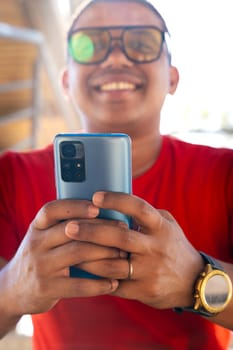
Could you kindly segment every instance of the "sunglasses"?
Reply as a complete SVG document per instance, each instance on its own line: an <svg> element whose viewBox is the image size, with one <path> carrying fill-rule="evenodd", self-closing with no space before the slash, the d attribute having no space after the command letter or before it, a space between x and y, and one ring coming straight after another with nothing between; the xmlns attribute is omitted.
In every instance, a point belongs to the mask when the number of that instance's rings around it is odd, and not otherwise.
<svg viewBox="0 0 233 350"><path fill-rule="evenodd" d="M72 31L68 35L68 52L75 62L88 65L101 63L106 60L114 47L113 42L118 41L118 45L129 60L135 63L148 63L159 59L161 54L164 42L166 42L166 35L170 36L167 31L163 31L155 26L133 26L121 27L116 26L112 27L104 27L82 28ZM118 36L113 36L111 32L121 30L121 34Z"/></svg>

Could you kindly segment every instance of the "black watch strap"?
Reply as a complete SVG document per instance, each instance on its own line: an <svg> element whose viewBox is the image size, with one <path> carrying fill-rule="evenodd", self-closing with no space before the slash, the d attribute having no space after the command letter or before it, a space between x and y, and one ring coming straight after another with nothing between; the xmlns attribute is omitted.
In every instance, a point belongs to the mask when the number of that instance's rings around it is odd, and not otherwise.
<svg viewBox="0 0 233 350"><path fill-rule="evenodd" d="M190 307L175 307L173 310L177 313L181 313L184 311L188 311L202 316L209 317L214 316L214 314L210 314L209 312L202 309L203 310L195 310L194 308ZM210 264L211 265L213 269L224 271L222 266L213 258L206 254L200 251L199 252L200 254L206 264Z"/></svg>
<svg viewBox="0 0 233 350"><path fill-rule="evenodd" d="M200 251L199 252L203 259L205 263L209 264L211 265L213 269L217 269L223 271L224 271L222 266L213 258L206 254Z"/></svg>

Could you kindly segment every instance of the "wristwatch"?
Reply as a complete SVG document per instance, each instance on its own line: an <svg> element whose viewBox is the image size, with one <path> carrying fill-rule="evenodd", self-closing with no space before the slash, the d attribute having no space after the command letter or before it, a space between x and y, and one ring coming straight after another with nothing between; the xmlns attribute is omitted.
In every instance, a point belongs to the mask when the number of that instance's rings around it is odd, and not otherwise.
<svg viewBox="0 0 233 350"><path fill-rule="evenodd" d="M194 298L195 302L193 307L176 308L174 309L176 312L189 311L196 313L203 316L209 317L214 316L221 312L226 308L230 301L232 297L232 283L228 275L224 272L223 268L216 260L202 252L199 252L203 259L206 264L203 272L201 272L195 284L194 291Z"/></svg>

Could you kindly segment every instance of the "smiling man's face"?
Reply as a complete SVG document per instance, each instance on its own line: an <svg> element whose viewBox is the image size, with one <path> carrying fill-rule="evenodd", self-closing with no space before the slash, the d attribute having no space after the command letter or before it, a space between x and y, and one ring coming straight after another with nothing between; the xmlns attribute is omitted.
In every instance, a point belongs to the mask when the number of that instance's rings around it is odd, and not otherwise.
<svg viewBox="0 0 233 350"><path fill-rule="evenodd" d="M156 123L159 129L159 124L160 112L167 93L173 93L174 87L171 87L171 69L168 58L165 43L160 57L157 61L139 64L131 61L124 55L117 41L107 59L100 63L89 65L84 65L77 63L70 57L68 59L68 66L63 78L64 86L77 109L80 112L85 129L90 132L125 132L129 134L137 132L148 123ZM83 12L75 23L73 29L93 27L145 26L152 25L164 30L163 24L160 18L148 8L142 4L137 2L107 2L106 1L94 3ZM112 37L120 37L122 29L114 29L110 30Z"/></svg>

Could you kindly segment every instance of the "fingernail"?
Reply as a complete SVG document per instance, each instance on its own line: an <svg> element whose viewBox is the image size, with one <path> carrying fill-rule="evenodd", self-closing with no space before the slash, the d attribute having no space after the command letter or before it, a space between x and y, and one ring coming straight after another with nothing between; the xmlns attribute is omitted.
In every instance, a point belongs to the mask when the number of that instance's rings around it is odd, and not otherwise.
<svg viewBox="0 0 233 350"><path fill-rule="evenodd" d="M125 229L129 229L129 225L122 221L119 221L118 224L119 226Z"/></svg>
<svg viewBox="0 0 233 350"><path fill-rule="evenodd" d="M96 207L92 205L91 204L88 208L88 214L92 217L96 217L99 213L99 208Z"/></svg>
<svg viewBox="0 0 233 350"><path fill-rule="evenodd" d="M109 281L111 282L111 291L115 291L118 287L119 285L119 281L117 280L113 280Z"/></svg>
<svg viewBox="0 0 233 350"><path fill-rule="evenodd" d="M119 250L119 257L123 259L126 259L128 257L128 253L122 250Z"/></svg>
<svg viewBox="0 0 233 350"><path fill-rule="evenodd" d="M93 196L93 203L99 206L100 205L103 203L105 192L96 192Z"/></svg>
<svg viewBox="0 0 233 350"><path fill-rule="evenodd" d="M70 222L66 225L65 230L65 232L67 235L72 237L72 236L77 234L79 230L79 226L78 223L74 222Z"/></svg>

